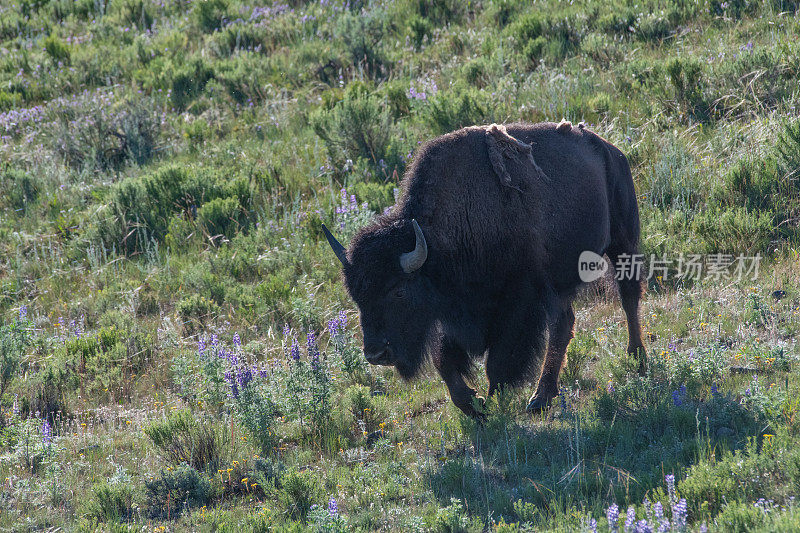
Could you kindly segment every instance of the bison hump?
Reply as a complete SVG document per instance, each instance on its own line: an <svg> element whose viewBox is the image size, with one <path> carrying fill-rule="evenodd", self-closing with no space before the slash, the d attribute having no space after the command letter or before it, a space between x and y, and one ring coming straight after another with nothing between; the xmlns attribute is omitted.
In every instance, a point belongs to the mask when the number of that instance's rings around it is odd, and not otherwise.
<svg viewBox="0 0 800 533"><path fill-rule="evenodd" d="M522 192L520 186L525 176L519 175L512 176L508 169L507 161L517 161L523 168L527 166L535 175L544 176L543 172L533 158L531 145L522 142L509 134L505 126L500 124L492 124L486 128L485 134L489 159L494 171L497 175L502 185L515 189Z"/></svg>

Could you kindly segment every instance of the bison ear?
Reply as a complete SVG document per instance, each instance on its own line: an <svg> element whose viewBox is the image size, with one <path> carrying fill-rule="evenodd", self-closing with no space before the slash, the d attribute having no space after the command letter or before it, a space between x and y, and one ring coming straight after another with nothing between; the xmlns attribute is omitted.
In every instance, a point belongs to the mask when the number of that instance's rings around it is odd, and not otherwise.
<svg viewBox="0 0 800 533"><path fill-rule="evenodd" d="M326 238L328 241L335 254L342 264L346 267L349 263L348 259L346 255L345 249L341 243L333 236L324 224L322 224L322 228Z"/></svg>
<svg viewBox="0 0 800 533"><path fill-rule="evenodd" d="M401 266L404 272L411 273L422 267L427 258L428 252L426 240L423 233L416 220L412 218L412 223L416 239L415 249L413 251L401 254L400 259Z"/></svg>

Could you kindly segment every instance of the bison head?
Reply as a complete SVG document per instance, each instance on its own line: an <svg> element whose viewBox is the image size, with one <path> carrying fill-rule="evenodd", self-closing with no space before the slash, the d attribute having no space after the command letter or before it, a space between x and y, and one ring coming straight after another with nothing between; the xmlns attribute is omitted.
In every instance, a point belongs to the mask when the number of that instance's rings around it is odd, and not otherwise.
<svg viewBox="0 0 800 533"><path fill-rule="evenodd" d="M399 220L379 224L364 229L354 238L348 252L323 225L327 239L343 266L345 281L349 293L358 306L364 341L364 353L370 364L394 366L403 378L409 379L416 374L425 358L425 354L435 328L439 298L436 291L424 273L423 267L428 257L428 249L425 237L416 220Z"/></svg>

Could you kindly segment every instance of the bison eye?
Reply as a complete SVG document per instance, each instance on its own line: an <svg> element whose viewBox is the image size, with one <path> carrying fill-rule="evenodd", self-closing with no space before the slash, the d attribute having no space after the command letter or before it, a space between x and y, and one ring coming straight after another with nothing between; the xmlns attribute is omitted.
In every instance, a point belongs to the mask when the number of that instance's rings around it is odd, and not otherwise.
<svg viewBox="0 0 800 533"><path fill-rule="evenodd" d="M401 288L397 288L392 291L391 296L395 299L404 299L406 296L406 292L405 290Z"/></svg>

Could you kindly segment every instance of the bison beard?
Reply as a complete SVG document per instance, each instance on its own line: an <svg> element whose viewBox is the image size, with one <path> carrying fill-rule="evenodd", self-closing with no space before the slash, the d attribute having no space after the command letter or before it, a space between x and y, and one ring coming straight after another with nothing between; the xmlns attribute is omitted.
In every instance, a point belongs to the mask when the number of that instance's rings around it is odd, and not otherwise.
<svg viewBox="0 0 800 533"><path fill-rule="evenodd" d="M615 265L618 255L638 253L639 223L635 192L627 160L617 148L588 130L564 122L464 128L423 145L405 174L401 198L391 212L357 233L347 250L324 228L325 234L342 264L347 290L359 307L366 358L373 364L393 365L405 380L416 376L429 356L448 388L453 402L467 414L478 417L475 404L476 391L467 385L475 358L485 356L490 395L502 387L523 384L535 369L541 368L537 390L527 406L532 412L546 408L558 393L558 381L568 343L573 335L572 300L579 285L578 256L585 251L608 255ZM627 317L629 338L628 351L639 359L639 372L644 372L645 357L638 317L641 288L639 277L619 280L620 298Z"/></svg>

